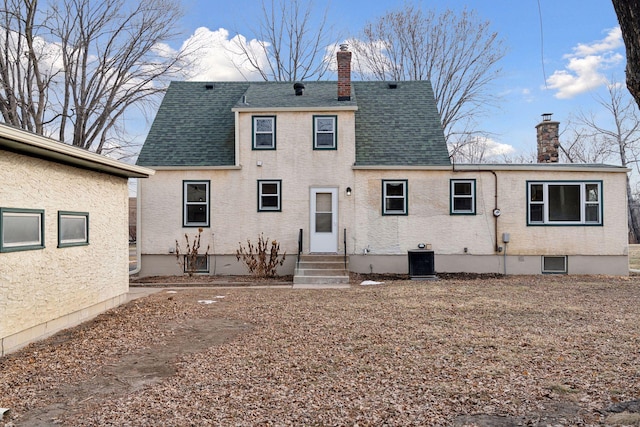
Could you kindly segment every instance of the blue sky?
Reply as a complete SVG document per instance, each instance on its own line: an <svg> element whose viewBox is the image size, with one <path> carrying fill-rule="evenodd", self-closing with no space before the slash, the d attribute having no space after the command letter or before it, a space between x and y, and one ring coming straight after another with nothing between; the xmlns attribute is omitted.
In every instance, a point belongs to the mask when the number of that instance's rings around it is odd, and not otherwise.
<svg viewBox="0 0 640 427"><path fill-rule="evenodd" d="M415 2L426 8L460 10L465 7L475 10L479 18L490 21L492 27L505 42L507 53L501 64L504 73L493 85L495 93L500 95L498 106L489 116L482 120L483 129L492 132L495 143L512 146L516 154L525 154L535 150L535 125L540 121L542 113L554 113L553 118L564 124L573 115L581 111L600 111L594 97L605 92L604 79L614 79L624 83L624 47L617 27L618 23L611 2L603 0L449 0L445 1ZM249 38L259 16L261 0L182 0L187 14L182 21L183 42L196 33L212 46L204 54L203 70L194 78L200 80L243 80L233 68L223 47L236 32ZM316 10L322 10L328 5L329 21L335 30L346 37L358 33L367 21L372 20L389 10L401 8L405 1L335 0L331 2L316 2Z"/></svg>

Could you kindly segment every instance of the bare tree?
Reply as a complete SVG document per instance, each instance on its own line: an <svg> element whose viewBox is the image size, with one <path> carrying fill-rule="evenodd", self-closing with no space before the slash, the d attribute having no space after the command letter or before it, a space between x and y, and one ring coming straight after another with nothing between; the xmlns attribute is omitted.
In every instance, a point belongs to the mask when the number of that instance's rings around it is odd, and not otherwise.
<svg viewBox="0 0 640 427"><path fill-rule="evenodd" d="M597 102L607 113L606 117L592 113L580 112L571 126L570 137L563 138L566 142L561 143L561 150L567 161L578 163L603 163L608 162L631 168L636 174L640 172L640 115L633 99L629 97L627 92L620 83L608 84L607 98L598 97ZM628 222L630 239L635 242L640 241L640 221L637 210L629 208ZM627 198L630 207L634 204L635 199L630 180L629 174L627 180Z"/></svg>
<svg viewBox="0 0 640 427"><path fill-rule="evenodd" d="M449 148L451 160L455 163L510 163L513 156L513 148L506 144L502 144L487 136L468 134L460 144L454 145L449 143Z"/></svg>
<svg viewBox="0 0 640 427"><path fill-rule="evenodd" d="M166 89L168 79L179 75L186 63L190 47L178 52L171 51L165 43L176 35L173 30L182 13L178 2L166 0L142 0L138 2L128 2L124 0L54 0L41 10L37 0L4 0L2 14L4 33L0 41L3 53L0 63L0 75L3 84L0 88L0 111L5 122L47 136L57 135L58 140L103 154L130 144L123 135L124 115L133 107L145 108L146 103L156 101L157 95Z"/></svg>
<svg viewBox="0 0 640 427"><path fill-rule="evenodd" d="M432 10L426 12L406 2L403 9L391 11L374 21L367 23L360 37L352 42L357 70L366 78L372 77L381 80L430 80L433 87L437 106L440 113L445 137L450 145L453 138L467 139L468 135L474 134L475 119L495 102L494 94L490 89L490 85L501 73L497 63L506 55L503 43L495 32L491 31L489 22L479 20L473 11L464 10L458 14L450 9L438 14Z"/></svg>
<svg viewBox="0 0 640 427"><path fill-rule="evenodd" d="M321 80L329 69L330 63L326 53L328 47L337 45L336 40L330 40L331 32L327 24L327 9L321 14L315 13L313 1L295 0L263 0L261 4L262 16L258 19L259 25L251 30L257 41L249 44L244 37L237 37L233 39L235 43L234 52L239 58L236 66L239 70L246 68L257 71L265 81L286 81Z"/></svg>
<svg viewBox="0 0 640 427"><path fill-rule="evenodd" d="M560 133L560 138L562 142L559 147L560 160L565 163L577 163L594 164L603 163L609 160L611 153L611 149L607 140L601 137L592 129L585 125L585 121L589 120L582 111L577 117L571 117L568 121L564 131Z"/></svg>
<svg viewBox="0 0 640 427"><path fill-rule="evenodd" d="M4 0L4 7L1 11L3 31L0 40L2 51L0 58L0 78L2 82L0 89L0 111L4 122L42 135L44 131L44 118L48 100L48 93L47 88L55 74L46 64L51 63L53 59L36 41L41 39L39 34L43 27L36 24L36 14L37 0Z"/></svg>

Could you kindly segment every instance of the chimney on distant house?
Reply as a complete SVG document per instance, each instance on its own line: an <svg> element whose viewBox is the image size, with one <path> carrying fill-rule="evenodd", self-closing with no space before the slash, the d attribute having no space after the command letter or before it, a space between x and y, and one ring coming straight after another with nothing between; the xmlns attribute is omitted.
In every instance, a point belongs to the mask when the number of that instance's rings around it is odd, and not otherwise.
<svg viewBox="0 0 640 427"><path fill-rule="evenodd" d="M542 122L536 126L537 132L537 147L538 163L557 163L559 160L559 122L551 120L552 113L542 114Z"/></svg>
<svg viewBox="0 0 640 427"><path fill-rule="evenodd" d="M351 59L352 53L348 49L348 44L341 44L340 49L337 53L338 88L338 101L351 101Z"/></svg>

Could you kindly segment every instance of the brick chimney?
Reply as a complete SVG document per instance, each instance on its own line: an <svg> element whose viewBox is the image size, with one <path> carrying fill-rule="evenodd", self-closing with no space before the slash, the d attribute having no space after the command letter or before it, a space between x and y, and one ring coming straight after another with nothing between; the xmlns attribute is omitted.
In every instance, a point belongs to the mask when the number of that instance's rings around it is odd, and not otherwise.
<svg viewBox="0 0 640 427"><path fill-rule="evenodd" d="M542 114L542 122L536 126L537 132L537 145L538 163L557 163L559 159L559 122L550 120L552 113Z"/></svg>
<svg viewBox="0 0 640 427"><path fill-rule="evenodd" d="M337 53L338 84L338 101L351 101L351 59L352 53L348 51L348 44L341 44L340 49Z"/></svg>

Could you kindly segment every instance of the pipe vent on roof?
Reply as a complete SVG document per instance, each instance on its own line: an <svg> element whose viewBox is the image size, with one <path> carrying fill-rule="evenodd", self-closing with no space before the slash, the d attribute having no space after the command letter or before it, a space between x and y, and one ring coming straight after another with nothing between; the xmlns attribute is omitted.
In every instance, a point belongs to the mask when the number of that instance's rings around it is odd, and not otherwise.
<svg viewBox="0 0 640 427"><path fill-rule="evenodd" d="M205 84L205 89L208 90L213 90L214 86L213 84Z"/></svg>
<svg viewBox="0 0 640 427"><path fill-rule="evenodd" d="M388 88L391 89L396 89L398 87L398 83L396 82L392 82L388 83Z"/></svg>
<svg viewBox="0 0 640 427"><path fill-rule="evenodd" d="M295 95L298 96L302 96L304 92L305 86L303 83L295 83L293 87L294 87Z"/></svg>

